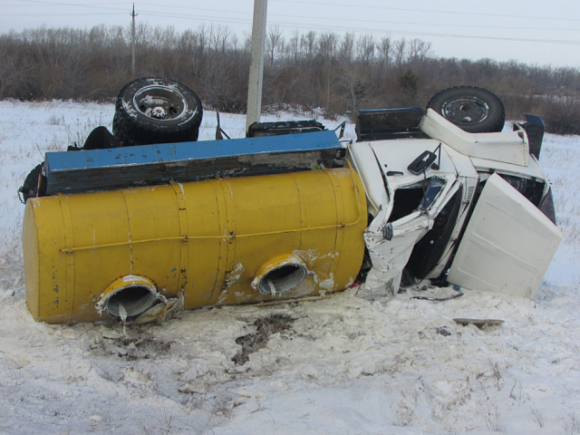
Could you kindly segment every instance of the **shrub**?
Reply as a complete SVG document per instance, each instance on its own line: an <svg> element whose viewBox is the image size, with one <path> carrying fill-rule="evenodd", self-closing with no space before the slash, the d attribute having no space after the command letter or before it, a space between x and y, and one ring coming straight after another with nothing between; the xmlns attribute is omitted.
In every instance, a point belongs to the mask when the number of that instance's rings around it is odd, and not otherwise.
<svg viewBox="0 0 580 435"><path fill-rule="evenodd" d="M544 113L543 119L546 125L546 132L563 135L580 135L580 99L573 97L560 97L553 98L545 104L543 109Z"/></svg>

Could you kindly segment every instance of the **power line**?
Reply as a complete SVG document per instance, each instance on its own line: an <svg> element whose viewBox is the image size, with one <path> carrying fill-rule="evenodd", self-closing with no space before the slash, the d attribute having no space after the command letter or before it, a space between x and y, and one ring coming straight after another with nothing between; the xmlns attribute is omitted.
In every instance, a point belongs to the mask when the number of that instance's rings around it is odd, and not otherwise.
<svg viewBox="0 0 580 435"><path fill-rule="evenodd" d="M412 25L431 26L483 28L509 30L536 30L559 31L580 31L580 29L571 29L536 27L509 26L465 25L457 24L390 21L366 20L346 18L330 18L306 16L299 16L284 14L271 14L274 16L283 16L289 18L309 19L316 18L319 22L324 20L373 23L378 24L395 24ZM249 19L227 18L216 19L212 17L203 17L203 18L221 22L234 23L247 23L252 21L249 12L180 6L172 6L172 9L196 10L208 12L244 14L249 16ZM481 16L506 16L500 14L478 13L416 9L408 8L396 8L385 6L379 6L357 5L356 8L396 10L418 12L453 14ZM113 10L125 13L125 9L115 8L100 6L37 0L15 0L22 2L40 4L69 6ZM189 16L177 15L173 13L165 14L161 12L153 11L143 11L151 16L160 16L179 19L187 19ZM284 3L303 4L312 4L312 3L299 0L272 0ZM580 19L554 18L546 18L553 20L580 21ZM35 16L37 15L19 14L3 14L10 16ZM331 3L322 2L318 2L313 5L331 5ZM521 16L515 16L521 18L525 18L536 19L541 17ZM350 5L332 4L333 6L351 7ZM140 3L151 6L157 6L156 4L148 3ZM202 17L196 16L195 18L199 20ZM53 16L60 14L45 14ZM75 15L71 13L61 15Z"/></svg>
<svg viewBox="0 0 580 435"><path fill-rule="evenodd" d="M402 8L383 6L355 5L356 6L323 2L312 2L297 0L270 0L281 3L302 4L342 7L348 8L355 7L358 9L373 9L392 10L416 12L438 13L448 15L459 15L482 16L507 17L503 14L479 13L408 8ZM417 25L490 28L533 30L549 30L580 31L580 29L565 29L534 27L494 26L470 25L463 25L439 23L428 23L406 22L384 22L386 23L395 23ZM80 4L38 0L13 0L20 2L42 4L104 9L120 11L125 11L125 9ZM171 5L171 9L178 9L224 13L231 13L248 15L251 20L251 12L219 9L179 6ZM360 21L380 23L383 21L371 20L360 20L340 18L332 18L305 16L295 16L283 14L283 16L294 18L314 18L318 20L345 21ZM580 21L580 19L570 18L542 17L517 15L509 15L510 18L520 18L549 20ZM140 5L155 6L160 6L157 4L145 2L141 2ZM167 9L167 5L163 5L163 9ZM181 16L171 16L177 18L181 18ZM151 13L158 13L152 11L148 11ZM282 14L271 14L280 16Z"/></svg>
<svg viewBox="0 0 580 435"><path fill-rule="evenodd" d="M213 9L202 8L196 7L191 7L171 5L171 9L180 9L200 11L218 12L223 13L230 13L243 14L249 16L250 20L252 17L252 12L251 8L246 11L237 11L229 9L225 10ZM143 5L150 6L159 7L158 3L139 2L139 5ZM164 4L163 8L166 9L166 7Z"/></svg>
<svg viewBox="0 0 580 435"><path fill-rule="evenodd" d="M34 17L57 16L113 16L111 15L117 16L120 14L116 13L35 13L17 14L13 14L7 13L9 14L2 14L2 17Z"/></svg>
<svg viewBox="0 0 580 435"><path fill-rule="evenodd" d="M302 19L317 19L316 27L322 21L334 21L359 22L381 24L387 25L392 24L431 26L439 27L472 28L511 30L535 30L558 31L570 31L579 32L580 28L559 28L537 27L511 26L466 25L458 24L434 23L391 21L368 20L345 18L329 18L306 16L300 16L284 14L270 14L273 16ZM247 19L239 18L223 18L217 19L206 16L202 17L198 15L194 16L189 15L168 13L153 11L143 11L150 16L160 16L179 19L186 19L191 18L199 20L202 18L224 22L251 23L251 16ZM248 14L244 12L228 11L215 9L188 7L176 7L180 9L197 10L208 12ZM148 5L153 5L150 3L144 3ZM297 0L296 3L302 3Z"/></svg>
<svg viewBox="0 0 580 435"><path fill-rule="evenodd" d="M506 14L479 13L469 12L450 11L432 10L408 8L402 8L383 6L373 6L357 4L356 5L350 4L351 5L315 1L315 2L310 1L290 0L271 0L271 1L284 3L307 4L311 6L316 5L338 7L347 7L351 8L354 7L358 9L376 9L393 10L415 12L419 12L436 13L450 15L462 15L481 16L506 17ZM580 21L580 19L570 18L542 17L515 15L510 14L509 17L512 18L538 19L545 20Z"/></svg>
<svg viewBox="0 0 580 435"><path fill-rule="evenodd" d="M411 35L450 38L461 38L485 40L545 43L580 45L580 41L565 39L558 40L554 39L526 38L458 34L392 29L382 29L352 26L328 26L320 23L320 17L316 17L319 21L315 26L302 22L283 21L271 23L287 28L295 28L311 30L317 30L352 31L358 33L375 33L388 34L393 33ZM178 14L149 11L139 11L143 16L159 17L207 22L216 22L228 24L251 24L251 18L216 18L212 16L207 16ZM431 23L427 25L452 27L459 27L498 28L506 30L557 30L578 31L578 29L529 28L525 27L487 26L471 26ZM37 0L16 0L22 2L69 6L75 6L120 11L126 13L125 9L57 2ZM335 21L362 22L380 24L426 25L422 23L402 22L388 22L375 20L331 19ZM229 12L242 13L233 11L223 11L215 9L178 7L182 9L202 10L210 12L218 12L222 13ZM116 15L103 13L95 14L67 13L69 14L42 14L43 16L68 15ZM367 8L405 10L420 11L415 9L393 8L382 6L360 6ZM282 2L303 4L308 3L298 0L273 0ZM313 17L285 15L283 17L302 19ZM10 16L38 16L31 14L3 14ZM472 14L468 15L499 15L497 14ZM442 11L432 11L420 10L424 12L444 12ZM321 5L330 5L330 3L315 3ZM339 7L348 5L335 5ZM280 17L280 14L273 14Z"/></svg>
<svg viewBox="0 0 580 435"><path fill-rule="evenodd" d="M492 29L515 30L538 30L561 31L580 31L580 28L571 29L559 28L528 27L500 26L474 25L469 25L438 23L425 23L415 22L393 21L387 21L354 19L332 18L332 21L339 21L358 22L382 24L395 24L414 25L427 26L450 27L457 27L461 28L465 27L472 28L487 28ZM295 18L306 19L313 18L319 21L319 17L287 15L277 14L271 14L274 16L284 16L290 18Z"/></svg>
<svg viewBox="0 0 580 435"><path fill-rule="evenodd" d="M380 33L384 34L391 33L416 35L437 37L479 39L484 40L511 41L518 42L533 42L580 45L580 40L561 40L530 38L521 38L494 36L472 35L443 33L389 29L375 29L364 27L365 28L350 26L341 27L333 26L327 26L320 24L312 26L303 23L291 22L271 22L274 24L288 28L298 28L310 30L322 29L340 31L354 31L357 33ZM211 17L172 15L160 13L148 12L142 12L143 15L155 16L200 21L210 20L214 22L232 23L245 24L250 22L250 20L235 19L215 19Z"/></svg>
<svg viewBox="0 0 580 435"><path fill-rule="evenodd" d="M197 16L193 16L173 15L153 12L141 11L140 9L140 14L146 16L170 18L189 20L205 22L207 21L216 22L235 24L251 24L251 19L237 19L233 18L231 19L223 18L219 19L212 17Z"/></svg>
<svg viewBox="0 0 580 435"><path fill-rule="evenodd" d="M16 0L16 1L28 3L43 4L49 5L68 6L88 8L95 9L101 9L112 10L122 12L126 12L126 8L115 8L100 6L89 5L83 4L70 3L54 2L50 1L32 0Z"/></svg>
<svg viewBox="0 0 580 435"><path fill-rule="evenodd" d="M467 25L458 24L436 23L407 22L401 21L386 21L345 18L329 18L327 19L319 17L290 15L286 14L271 14L271 16L304 19L317 19L316 25L322 21L335 21L358 22L381 24L394 24L413 25L441 27L474 28L512 30L536 30L559 31L570 31L579 32L580 28L571 29L567 28L526 27L510 26ZM154 15L182 19L192 18L197 19L201 19L199 15L194 16L188 15L175 15L171 13L166 14L162 12L152 11L143 11L149 15L156 16ZM197 10L208 12L229 13L227 12L243 13L241 12L202 8L180 7L180 9ZM229 22L251 23L251 17L247 19L237 18L228 18ZM214 17L202 17L205 19L211 19ZM220 21L224 21L223 17Z"/></svg>
<svg viewBox="0 0 580 435"><path fill-rule="evenodd" d="M345 27L341 28L322 26L315 26L319 29L332 30L353 31L357 33L365 32L387 34L393 33L400 34L406 34L420 36L426 36L465 39L493 40L498 41L530 42L563 44L576 45L580 45L580 40L561 40L530 38L522 38L491 36L473 35L442 33L415 31L396 30L394 29L387 30L383 29L377 29L354 27ZM300 28L308 30L313 30L312 27L297 23L289 23L280 22L272 24L277 24L283 27L287 27Z"/></svg>

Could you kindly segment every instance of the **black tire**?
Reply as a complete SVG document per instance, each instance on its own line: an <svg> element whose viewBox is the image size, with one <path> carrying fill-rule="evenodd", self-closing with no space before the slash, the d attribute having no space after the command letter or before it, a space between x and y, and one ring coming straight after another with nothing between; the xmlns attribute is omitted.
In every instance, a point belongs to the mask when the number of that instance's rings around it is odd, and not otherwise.
<svg viewBox="0 0 580 435"><path fill-rule="evenodd" d="M99 126L94 129L91 132L88 136L82 148L84 150L107 149L115 148L123 146L121 142L111 134L107 128L103 126Z"/></svg>
<svg viewBox="0 0 580 435"><path fill-rule="evenodd" d="M503 129L505 122L505 109L501 100L494 94L484 89L470 86L458 86L441 91L431 98L427 106L440 114L454 124L466 131L472 133L499 132Z"/></svg>
<svg viewBox="0 0 580 435"><path fill-rule="evenodd" d="M113 127L114 136L125 146L183 142L197 140L198 134L203 112L200 99L193 91L184 85L172 80L161 78L141 78L131 82L124 86L117 97Z"/></svg>
<svg viewBox="0 0 580 435"><path fill-rule="evenodd" d="M36 166L27 176L23 184L19 189L19 192L22 196L22 202L25 203L29 198L33 198L47 195L46 194L46 178L42 171L43 167L43 163Z"/></svg>

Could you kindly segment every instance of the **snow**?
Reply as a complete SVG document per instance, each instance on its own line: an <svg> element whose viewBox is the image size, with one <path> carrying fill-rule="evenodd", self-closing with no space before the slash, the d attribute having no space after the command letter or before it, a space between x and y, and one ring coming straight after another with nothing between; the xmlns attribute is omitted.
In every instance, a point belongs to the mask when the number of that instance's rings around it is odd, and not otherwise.
<svg viewBox="0 0 580 435"><path fill-rule="evenodd" d="M472 291L460 298L438 303L411 299L411 293L372 302L355 297L355 289L315 301L275 305L233 307L182 312L164 324L126 325L116 321L72 325L51 325L34 322L26 307L19 235L23 209L15 194L29 170L41 161L44 151L62 149L74 141L81 143L91 129L99 124L111 127L114 105L65 102L28 103L0 101L0 340L0 434L64 434L101 433L138 434L463 434L572 434L580 432L580 302L577 294L580 280L579 183L580 137L547 136L540 160L553 183L558 218L565 237L534 301ZM288 327L273 333L262 348L251 354L244 365L232 361L242 347L235 339L257 332L256 319L289 315ZM245 118L238 115L220 114L222 128L232 137L243 137ZM504 324L483 329L455 324L453 318L488 318L505 320ZM199 139L212 139L215 134L215 113L206 110ZM300 119L306 116L281 114L282 119ZM354 137L353 125L348 125L347 137ZM324 122L331 128L338 122ZM265 120L278 120L273 114Z"/></svg>

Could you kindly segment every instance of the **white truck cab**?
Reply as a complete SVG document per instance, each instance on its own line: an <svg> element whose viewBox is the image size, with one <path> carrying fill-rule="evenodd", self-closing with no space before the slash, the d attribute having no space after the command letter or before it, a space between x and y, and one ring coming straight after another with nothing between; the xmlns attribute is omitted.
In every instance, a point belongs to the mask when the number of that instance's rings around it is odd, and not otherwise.
<svg viewBox="0 0 580 435"><path fill-rule="evenodd" d="M549 192L549 183L534 156L529 154L528 134L518 125L515 132L467 133L433 110L428 108L418 127L428 138L413 137L396 139L363 140L349 145L348 157L363 180L369 206L370 223L364 237L371 265L360 293L364 297L393 295L398 292L402 281L406 285L419 284L423 281L446 282L468 288L533 298L563 235L556 226L538 207Z"/></svg>

